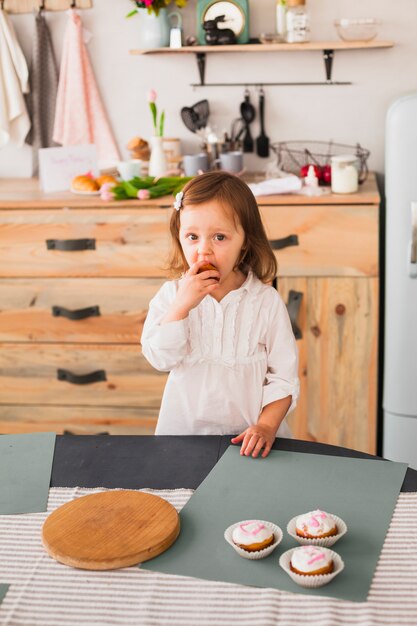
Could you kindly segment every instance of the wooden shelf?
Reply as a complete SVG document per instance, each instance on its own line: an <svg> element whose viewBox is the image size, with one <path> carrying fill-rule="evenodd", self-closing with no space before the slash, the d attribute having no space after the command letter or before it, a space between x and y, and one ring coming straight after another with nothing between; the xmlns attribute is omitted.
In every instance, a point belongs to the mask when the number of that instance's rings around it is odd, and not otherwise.
<svg viewBox="0 0 417 626"><path fill-rule="evenodd" d="M291 43L263 44L225 45L211 46L205 45L191 46L187 46L177 49L172 49L167 47L152 49L136 49L130 50L130 54L135 55L158 54L213 53L220 52L234 53L239 52L270 52L301 51L316 50L320 51L327 50L343 50L364 49L389 48L394 46L394 41L383 41L375 40L368 42L348 42L336 40L334 41L326 41L289 44Z"/></svg>
<svg viewBox="0 0 417 626"><path fill-rule="evenodd" d="M136 49L130 50L130 55L181 54L187 54L191 53L196 54L200 83L192 84L193 87L214 86L220 87L237 86L246 86L255 85L255 83L240 82L236 83L205 83L206 54L219 53L251 53L309 51L322 51L325 68L325 81L317 82L272 82L258 81L256 85L292 86L307 85L350 85L352 82L338 82L332 80L332 64L335 50L359 50L389 48L394 47L394 42L374 40L369 42L349 42L337 40L333 41L314 41L306 43L283 43L267 44L257 43L241 45L240 44L211 46L207 45L187 46L176 49L167 47L152 49Z"/></svg>

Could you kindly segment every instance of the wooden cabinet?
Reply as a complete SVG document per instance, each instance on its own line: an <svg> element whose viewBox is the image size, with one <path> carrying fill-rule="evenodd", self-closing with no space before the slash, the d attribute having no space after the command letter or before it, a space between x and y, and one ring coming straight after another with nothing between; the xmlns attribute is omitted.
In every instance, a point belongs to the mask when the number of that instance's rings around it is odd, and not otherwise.
<svg viewBox="0 0 417 626"><path fill-rule="evenodd" d="M166 277L166 258L169 247L170 198L125 204L100 202L95 199L66 194L42 195L35 181L0 182L0 433L48 430L87 433L141 434L153 432L167 374L154 371L140 353L140 335L149 302ZM276 251L279 266L278 287L286 302L291 291L300 294L301 305L296 322L300 332L299 340L301 393L299 403L290 420L294 436L375 452L376 428L378 305L378 224L379 196L372 176L357 195L313 198L286 195L258 199L269 239L291 244Z"/></svg>
<svg viewBox="0 0 417 626"><path fill-rule="evenodd" d="M371 176L359 193L350 197L333 195L310 199L294 196L291 203L270 204L269 199L260 199L261 210L268 237L272 240L289 240L297 243L276 251L279 268L277 287L286 302L291 291L301 294L301 305L296 323L301 335L297 342L300 360L299 370L301 390L298 406L288 420L296 438L343 446L371 453L376 453L378 313L379 303L378 252L379 198L374 177Z"/></svg>

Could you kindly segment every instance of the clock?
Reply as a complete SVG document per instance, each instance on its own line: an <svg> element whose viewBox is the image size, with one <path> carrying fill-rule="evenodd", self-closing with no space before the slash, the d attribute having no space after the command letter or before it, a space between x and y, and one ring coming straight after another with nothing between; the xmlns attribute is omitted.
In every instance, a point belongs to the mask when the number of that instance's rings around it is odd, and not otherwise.
<svg viewBox="0 0 417 626"><path fill-rule="evenodd" d="M249 11L248 0L198 0L197 5L197 17L198 39L199 44L203 45L206 43L205 36L205 32L202 26L204 21L213 20L219 16L224 15L226 20L219 25L219 28L229 28L235 33L238 44L248 43L249 39Z"/></svg>

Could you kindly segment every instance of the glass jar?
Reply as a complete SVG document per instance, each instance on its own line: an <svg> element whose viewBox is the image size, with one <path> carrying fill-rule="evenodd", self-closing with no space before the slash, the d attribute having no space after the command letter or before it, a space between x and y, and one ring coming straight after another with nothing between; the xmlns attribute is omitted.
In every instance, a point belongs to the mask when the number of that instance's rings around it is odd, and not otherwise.
<svg viewBox="0 0 417 626"><path fill-rule="evenodd" d="M333 193L354 193L358 191L358 186L359 174L358 176L359 163L358 158L354 155L340 155L331 158L331 189Z"/></svg>
<svg viewBox="0 0 417 626"><path fill-rule="evenodd" d="M301 43L308 42L310 38L309 18L305 4L305 0L287 0L286 21L286 41L289 43Z"/></svg>

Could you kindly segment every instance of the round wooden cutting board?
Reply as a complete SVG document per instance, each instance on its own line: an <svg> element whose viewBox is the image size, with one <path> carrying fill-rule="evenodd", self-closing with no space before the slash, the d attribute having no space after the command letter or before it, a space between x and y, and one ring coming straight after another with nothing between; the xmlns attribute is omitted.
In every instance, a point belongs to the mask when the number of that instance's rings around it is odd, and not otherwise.
<svg viewBox="0 0 417 626"><path fill-rule="evenodd" d="M90 570L107 570L131 566L150 559L160 554L170 547L180 532L179 515L172 505L158 496L129 490L117 490L80 497L60 507L50 514L44 523L42 531L42 538L45 549L57 561L73 567Z"/></svg>

